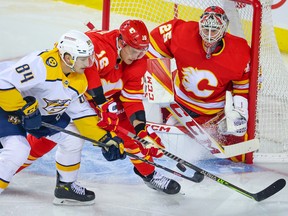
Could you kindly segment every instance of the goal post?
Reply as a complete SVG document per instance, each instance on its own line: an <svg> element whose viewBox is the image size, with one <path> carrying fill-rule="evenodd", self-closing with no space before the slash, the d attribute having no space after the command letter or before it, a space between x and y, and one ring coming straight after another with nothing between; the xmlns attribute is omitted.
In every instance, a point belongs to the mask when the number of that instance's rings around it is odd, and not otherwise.
<svg viewBox="0 0 288 216"><path fill-rule="evenodd" d="M195 0L104 0L103 5L103 13L102 28L105 30L118 28L123 21L127 19L140 19L145 22L149 30L168 20L175 18L198 21L205 8L212 5L217 5L221 7L225 10L230 21L228 31L231 33L246 39L251 48L251 72L250 77L249 102L248 139L260 138L260 149L257 153L247 155L247 163L262 161L260 162L283 161L288 162L288 72L283 61L279 50L274 32L271 6L274 0L207 0L203 1Z"/></svg>

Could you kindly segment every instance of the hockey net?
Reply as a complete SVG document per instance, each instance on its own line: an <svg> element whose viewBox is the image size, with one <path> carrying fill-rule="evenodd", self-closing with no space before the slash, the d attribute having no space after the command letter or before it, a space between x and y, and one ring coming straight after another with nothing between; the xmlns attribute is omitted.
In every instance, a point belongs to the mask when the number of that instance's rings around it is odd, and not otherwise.
<svg viewBox="0 0 288 216"><path fill-rule="evenodd" d="M231 33L245 38L251 47L251 74L250 83L249 122L248 131L249 139L255 137L260 139L260 148L258 152L254 153L254 162L288 162L288 76L288 72L283 61L275 38L272 17L271 5L274 0L240 0L236 1L224 0L204 0L206 1L193 0L105 0L103 11L103 29L111 29L118 28L124 20L133 18L142 19L147 25L150 30L161 23L169 20L175 18L198 21L200 16L205 8L212 5L217 5L222 7L226 12L230 20L229 29ZM250 160L252 160L251 154L249 154Z"/></svg>

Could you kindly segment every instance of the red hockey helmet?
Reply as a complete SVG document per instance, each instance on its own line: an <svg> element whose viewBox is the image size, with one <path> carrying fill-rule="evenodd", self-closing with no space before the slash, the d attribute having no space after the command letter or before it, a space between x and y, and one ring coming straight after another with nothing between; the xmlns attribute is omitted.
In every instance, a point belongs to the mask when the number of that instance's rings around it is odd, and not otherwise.
<svg viewBox="0 0 288 216"><path fill-rule="evenodd" d="M229 24L229 20L225 13L225 12L221 7L217 6L211 6L207 8L206 8L203 14L201 15L199 23L199 32L201 36L204 41L210 43L214 43L222 39L224 36L226 32L227 28Z"/></svg>
<svg viewBox="0 0 288 216"><path fill-rule="evenodd" d="M143 21L137 20L126 20L126 21L122 23L119 30L120 30L120 33L125 44L126 44L136 49L143 50L147 50L149 45L149 34L148 30L146 26Z"/></svg>

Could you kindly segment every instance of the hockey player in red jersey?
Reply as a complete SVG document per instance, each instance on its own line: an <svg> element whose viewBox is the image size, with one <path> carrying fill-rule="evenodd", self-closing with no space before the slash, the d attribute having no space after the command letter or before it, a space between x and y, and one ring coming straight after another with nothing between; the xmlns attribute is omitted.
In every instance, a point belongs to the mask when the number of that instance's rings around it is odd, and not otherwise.
<svg viewBox="0 0 288 216"><path fill-rule="evenodd" d="M125 159L125 154L122 140L113 132L109 132L97 126L98 120L96 113L90 106L84 95L87 88L87 81L84 73L85 69L92 66L94 62L94 47L90 39L84 33L72 30L64 34L53 50L36 51L9 65L0 71L0 81L1 85L0 94L0 141L3 147L0 153L0 193L7 187L16 171L26 160L31 148L26 137L28 132L36 137L45 137L58 146L55 157L56 161L57 181L54 193L55 197L53 203L59 205L83 205L94 204L95 194L76 183L80 166L81 152L84 143L82 139L42 126L42 121L67 130L104 142L107 146L103 151L103 156L115 159ZM37 151L41 152L46 151L46 145L39 145Z"/></svg>
<svg viewBox="0 0 288 216"><path fill-rule="evenodd" d="M228 33L227 31L229 20L223 9L217 6L211 6L206 9L202 15L199 22L191 21L187 22L179 19L174 19L163 24L152 30L150 34L151 38L151 49L149 49L150 57L161 57L174 58L176 62L177 68L173 82L175 99L187 112L192 117L199 123L205 125L211 124L217 127L216 134L217 138L226 144L236 143L242 141L247 130L248 112L248 100L250 49L246 40ZM225 112L225 117L219 113L223 113L225 104L225 95L227 90L231 91L233 96L233 104L230 110ZM235 161L245 161L244 154L231 159Z"/></svg>
<svg viewBox="0 0 288 216"><path fill-rule="evenodd" d="M107 130L113 131L117 129L118 124L128 130L147 140L154 145L145 148L139 143L120 133L117 134L123 139L126 151L135 154L148 160L153 161L153 157L161 157L164 153L158 148L164 148L160 138L156 134L151 127L147 127L144 107L142 102L143 94L143 76L146 71L147 59L145 55L148 49L149 43L149 33L144 23L139 20L127 20L121 25L119 29L107 32L91 30L85 34L93 41L95 51L96 63L93 67L85 69L85 73L88 83L87 97L91 105L96 111L101 119L98 125ZM177 182L162 175L156 171L154 166L142 162L131 158L134 168L135 173L140 176L149 187L170 194L177 194L180 190L180 186ZM29 139L32 148L29 161L22 168L41 156L54 147L54 143L44 139L36 139L30 135ZM40 145L46 145L46 151L42 148L38 151Z"/></svg>

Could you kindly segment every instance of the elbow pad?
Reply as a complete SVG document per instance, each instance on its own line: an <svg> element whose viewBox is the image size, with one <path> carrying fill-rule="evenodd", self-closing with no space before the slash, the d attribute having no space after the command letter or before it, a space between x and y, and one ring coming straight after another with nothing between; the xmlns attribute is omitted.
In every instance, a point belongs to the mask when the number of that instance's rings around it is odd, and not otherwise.
<svg viewBox="0 0 288 216"><path fill-rule="evenodd" d="M93 89L87 90L87 93L92 96L94 102L98 105L100 105L104 103L105 101L106 103L106 99L104 94L103 87L101 86L98 87Z"/></svg>
<svg viewBox="0 0 288 216"><path fill-rule="evenodd" d="M138 120L144 122L146 125L146 120L145 111L143 110L141 110L136 112L130 116L130 121L133 126L133 124L134 120Z"/></svg>

